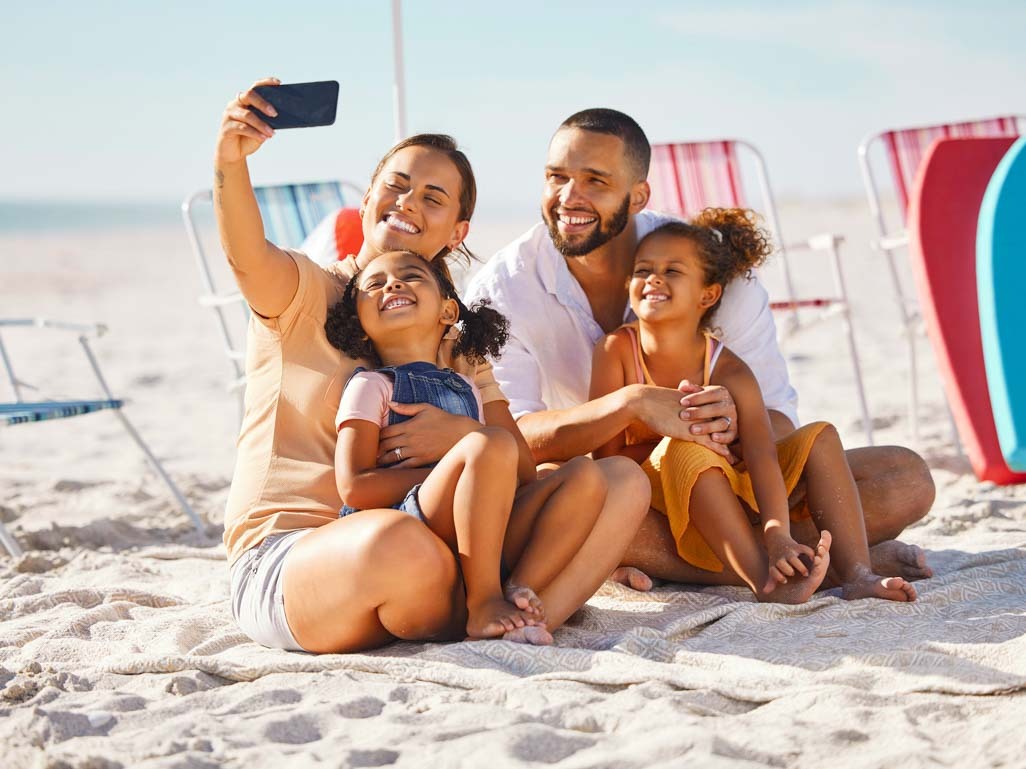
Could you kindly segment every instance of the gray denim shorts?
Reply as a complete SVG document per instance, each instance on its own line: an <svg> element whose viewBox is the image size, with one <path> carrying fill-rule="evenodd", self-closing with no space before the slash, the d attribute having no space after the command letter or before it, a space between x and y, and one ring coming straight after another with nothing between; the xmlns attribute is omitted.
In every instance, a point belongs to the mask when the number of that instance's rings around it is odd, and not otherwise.
<svg viewBox="0 0 1026 769"><path fill-rule="evenodd" d="M305 651L296 641L287 623L284 610L283 581L283 567L288 552L302 537L315 529L307 528L268 536L261 544L245 552L231 567L231 599L233 616L241 629L255 642L268 647L294 651Z"/></svg>

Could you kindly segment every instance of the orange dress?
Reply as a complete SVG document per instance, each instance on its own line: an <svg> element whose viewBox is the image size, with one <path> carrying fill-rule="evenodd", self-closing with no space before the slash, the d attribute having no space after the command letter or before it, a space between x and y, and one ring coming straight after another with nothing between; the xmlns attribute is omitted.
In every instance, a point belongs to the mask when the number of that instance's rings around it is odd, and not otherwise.
<svg viewBox="0 0 1026 769"><path fill-rule="evenodd" d="M662 437L642 466L652 487L652 507L667 516L679 556L692 565L709 571L722 572L723 565L696 528L690 523L689 504L692 489L701 473L714 468L720 470L728 480L735 494L758 514L758 508L750 476L743 462L733 465L710 449L690 441ZM800 478L815 440L828 423L815 421L798 429L776 442L778 458L788 495L792 492ZM635 323L623 327L630 337L634 354L636 381L654 385L644 361ZM703 385L708 385L722 346L720 341L707 334ZM645 443L657 439L644 425L636 424L626 429L627 444ZM810 516L804 503L791 511L791 521L802 520Z"/></svg>

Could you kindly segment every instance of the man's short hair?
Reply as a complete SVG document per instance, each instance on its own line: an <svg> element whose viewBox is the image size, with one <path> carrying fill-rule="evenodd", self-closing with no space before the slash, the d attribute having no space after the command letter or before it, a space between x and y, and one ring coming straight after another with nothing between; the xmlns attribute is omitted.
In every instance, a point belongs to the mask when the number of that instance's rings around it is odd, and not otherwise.
<svg viewBox="0 0 1026 769"><path fill-rule="evenodd" d="M616 110L605 108L592 108L575 113L562 122L560 129L577 128L593 132L617 136L624 143L625 155L638 180L644 180L648 176L651 154L651 147L646 135L637 122L629 116Z"/></svg>

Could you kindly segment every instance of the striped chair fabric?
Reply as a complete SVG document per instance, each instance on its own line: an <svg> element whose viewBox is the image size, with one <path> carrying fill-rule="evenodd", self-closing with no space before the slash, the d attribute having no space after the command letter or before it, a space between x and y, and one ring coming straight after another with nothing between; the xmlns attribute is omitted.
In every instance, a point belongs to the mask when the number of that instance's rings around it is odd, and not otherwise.
<svg viewBox="0 0 1026 769"><path fill-rule="evenodd" d="M965 137L1015 136L1019 134L1016 116L1004 116L994 118L890 131L883 133L881 137L885 145L902 216L905 217L914 180L927 149L937 138Z"/></svg>
<svg viewBox="0 0 1026 769"><path fill-rule="evenodd" d="M124 401L119 399L114 400L26 402L5 404L0 404L0 424L11 425L67 418L108 409L119 409L124 405Z"/></svg>
<svg viewBox="0 0 1026 769"><path fill-rule="evenodd" d="M337 181L255 187L256 198L261 211L267 239L283 247L297 247L325 217L344 207L345 203L342 185Z"/></svg>
<svg viewBox="0 0 1026 769"><path fill-rule="evenodd" d="M684 218L692 216L708 206L745 207L735 141L715 141L653 145L649 177L651 191L650 208Z"/></svg>

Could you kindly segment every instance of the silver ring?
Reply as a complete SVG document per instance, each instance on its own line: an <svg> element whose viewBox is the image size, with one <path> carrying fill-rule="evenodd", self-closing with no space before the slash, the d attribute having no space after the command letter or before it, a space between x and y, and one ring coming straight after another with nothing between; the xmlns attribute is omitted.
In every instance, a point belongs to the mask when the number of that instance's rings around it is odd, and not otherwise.
<svg viewBox="0 0 1026 769"><path fill-rule="evenodd" d="M397 447L393 450L396 456L397 461L402 461L402 458L401 447Z"/></svg>
<svg viewBox="0 0 1026 769"><path fill-rule="evenodd" d="M724 419L726 420L727 424L726 429L729 429L732 423L732 421L731 417L725 415Z"/></svg>

